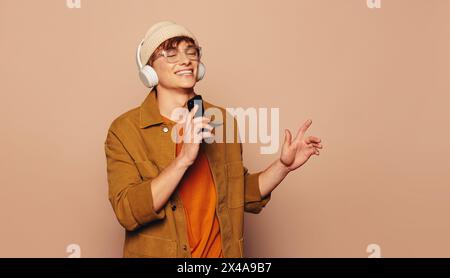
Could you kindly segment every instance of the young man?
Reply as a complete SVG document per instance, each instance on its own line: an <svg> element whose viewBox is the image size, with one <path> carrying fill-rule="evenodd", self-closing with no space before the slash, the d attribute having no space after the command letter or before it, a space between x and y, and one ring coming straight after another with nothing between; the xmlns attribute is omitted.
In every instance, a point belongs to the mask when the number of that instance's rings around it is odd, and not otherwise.
<svg viewBox="0 0 450 278"><path fill-rule="evenodd" d="M140 46L137 57L142 81L152 89L141 106L124 113L111 124L105 144L109 190L109 199L119 222L126 230L124 257L244 257L243 233L244 229L244 211L258 214L271 198L271 193L287 174L303 165L313 154L319 155L320 139L314 136L304 137L305 132L312 123L306 120L294 139L287 129L280 157L263 171L250 174L242 162L242 144L236 140L224 143L216 142L210 143L200 142L213 136L214 130L208 117L194 117L198 106L184 116L181 129L171 114L175 109L185 107L188 100L196 95L194 87L204 74L204 67L200 60L201 54L197 39L188 29L172 22L164 21L151 26ZM204 100L204 108L218 108L223 114L223 125L227 126L226 110ZM185 140L180 142L174 141L171 135L173 130ZM232 125L237 126L236 118Z"/></svg>

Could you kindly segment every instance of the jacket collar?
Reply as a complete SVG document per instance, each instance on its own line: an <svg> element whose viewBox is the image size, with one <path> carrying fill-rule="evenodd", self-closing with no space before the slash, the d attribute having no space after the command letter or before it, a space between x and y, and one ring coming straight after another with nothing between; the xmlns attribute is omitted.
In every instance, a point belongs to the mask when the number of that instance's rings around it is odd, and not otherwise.
<svg viewBox="0 0 450 278"><path fill-rule="evenodd" d="M141 105L140 108L140 126L141 128L145 128L154 125L163 123L163 119L160 113L156 97L156 93L155 89L152 89L152 90L148 95Z"/></svg>
<svg viewBox="0 0 450 278"><path fill-rule="evenodd" d="M156 97L156 92L155 88L153 88L141 105L140 108L140 128L144 128L155 125L160 124L164 122L160 112ZM207 109L212 106L209 102L203 100L203 104L205 109Z"/></svg>

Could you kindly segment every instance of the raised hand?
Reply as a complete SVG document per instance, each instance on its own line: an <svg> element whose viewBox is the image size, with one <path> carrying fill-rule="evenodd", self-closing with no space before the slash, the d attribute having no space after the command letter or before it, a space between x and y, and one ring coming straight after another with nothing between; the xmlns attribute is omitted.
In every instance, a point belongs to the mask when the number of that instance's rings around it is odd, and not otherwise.
<svg viewBox="0 0 450 278"><path fill-rule="evenodd" d="M196 112L200 107L196 104L193 109L189 112L181 123L183 130L183 144L179 156L188 164L186 165L191 165L195 160L198 154L200 145L203 139L209 138L213 136L211 132L213 128L210 124L209 126L210 119L206 117L194 117ZM201 130L206 129L206 132Z"/></svg>
<svg viewBox="0 0 450 278"><path fill-rule="evenodd" d="M319 155L319 149L322 149L323 147L320 143L321 139L317 137L313 136L304 137L305 133L312 123L312 120L309 119L304 123L298 131L296 137L292 140L292 134L287 128L285 131L285 139L282 148L280 159L282 163L289 171L293 171L301 166L313 155Z"/></svg>

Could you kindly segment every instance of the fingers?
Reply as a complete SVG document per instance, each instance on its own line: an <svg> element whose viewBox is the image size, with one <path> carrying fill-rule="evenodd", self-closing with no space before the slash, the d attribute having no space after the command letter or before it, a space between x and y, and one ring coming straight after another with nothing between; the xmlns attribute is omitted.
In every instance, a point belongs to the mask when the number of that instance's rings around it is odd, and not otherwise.
<svg viewBox="0 0 450 278"><path fill-rule="evenodd" d="M211 131L214 127L209 124L210 120L209 118L205 117L198 117L193 120L193 122L195 134L199 133L203 128L209 130L207 131Z"/></svg>
<svg viewBox="0 0 450 278"><path fill-rule="evenodd" d="M198 117L193 119L192 121L194 124L206 122L207 123L208 123L212 120L210 118L206 117L202 116L204 117Z"/></svg>
<svg viewBox="0 0 450 278"><path fill-rule="evenodd" d="M183 143L199 143L205 138L209 138L214 136L211 132L214 127L208 123L212 120L210 118L202 116L203 117L194 117L199 108L199 105L195 104L192 110L186 114L184 131L183 134Z"/></svg>
<svg viewBox="0 0 450 278"><path fill-rule="evenodd" d="M194 137L194 143L199 143L204 139L210 138L214 136L211 132L212 127L205 125L204 127L200 128L195 132ZM204 129L205 131L202 130Z"/></svg>
<svg viewBox="0 0 450 278"><path fill-rule="evenodd" d="M210 120L209 118L205 117L198 117L193 119L186 130L184 141L186 143L199 143L203 140L202 139L211 137L214 135L210 132L212 131L214 127L209 124Z"/></svg>
<svg viewBox="0 0 450 278"><path fill-rule="evenodd" d="M323 145L315 143L312 143L311 145L316 148L321 149L323 148Z"/></svg>
<svg viewBox="0 0 450 278"><path fill-rule="evenodd" d="M199 107L198 103L197 105L196 103L193 108L189 113L189 115L188 119L190 119L194 118L195 113L198 111Z"/></svg>
<svg viewBox="0 0 450 278"><path fill-rule="evenodd" d="M194 117L195 114L199 108L199 105L197 104L195 104L193 108L188 113L184 113L182 121L179 123L187 125L191 122Z"/></svg>
<svg viewBox="0 0 450 278"><path fill-rule="evenodd" d="M210 132L202 132L198 135L200 135L200 139L205 139L214 137L214 135Z"/></svg>
<svg viewBox="0 0 450 278"><path fill-rule="evenodd" d="M207 123L202 123L200 124L196 124L194 128L194 130L196 134L202 132L203 130L204 129L210 132L211 132L214 127L213 127Z"/></svg>
<svg viewBox="0 0 450 278"><path fill-rule="evenodd" d="M311 153L310 155L315 155L319 156L320 154L319 148L320 149L324 148L323 147L323 145L318 143L312 143L308 144L309 149L310 147Z"/></svg>
<svg viewBox="0 0 450 278"><path fill-rule="evenodd" d="M304 122L304 123L298 131L294 140L295 142L295 140L299 140L303 137L304 133L305 133L312 123L312 121L313 120L309 119Z"/></svg>
<svg viewBox="0 0 450 278"><path fill-rule="evenodd" d="M186 126L186 130L187 132L192 131L195 126L199 124L208 123L211 121L209 118L205 117L198 117L196 118L191 118L188 122L187 120ZM193 108L192 112L194 110Z"/></svg>
<svg viewBox="0 0 450 278"><path fill-rule="evenodd" d="M318 149L322 149L324 145L320 144L321 140L321 139L315 136L308 136L304 141L308 147L311 146L312 146ZM287 146L291 146L292 142L292 135L289 130L290 129L285 129L285 137L284 144ZM305 122L305 127L308 128L311 123L307 124L307 122ZM301 136L302 134L300 133L298 133L297 136L300 134ZM296 137L296 139L294 141L298 139Z"/></svg>
<svg viewBox="0 0 450 278"><path fill-rule="evenodd" d="M321 141L321 139L317 137L313 136L309 136L305 139L305 143L309 144L312 143L320 143Z"/></svg>
<svg viewBox="0 0 450 278"><path fill-rule="evenodd" d="M314 153L312 154L319 155L320 155L320 152L318 147L314 147L313 145L312 149L313 147ZM319 147L322 148L322 146Z"/></svg>
<svg viewBox="0 0 450 278"><path fill-rule="evenodd" d="M287 146L291 145L292 139L292 135L288 129L285 129L285 144L289 145Z"/></svg>
<svg viewBox="0 0 450 278"><path fill-rule="evenodd" d="M311 145L309 145L309 148L307 154L308 152L309 156L314 155L318 155L316 156L320 155L320 151L318 150L319 149Z"/></svg>

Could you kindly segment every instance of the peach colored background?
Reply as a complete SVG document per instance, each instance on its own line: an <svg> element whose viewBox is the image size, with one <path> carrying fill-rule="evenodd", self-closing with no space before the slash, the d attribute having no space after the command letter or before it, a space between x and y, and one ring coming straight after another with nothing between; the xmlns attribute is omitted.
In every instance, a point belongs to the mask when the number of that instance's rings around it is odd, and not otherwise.
<svg viewBox="0 0 450 278"><path fill-rule="evenodd" d="M80 244L82 257L120 257L124 232L116 220L107 198L107 187L103 144L108 126L116 116L142 103L148 90L139 83L134 57L136 45L149 27L158 20L173 20L186 26L195 33L203 47L207 76L195 89L211 102L226 107L280 107L281 128L297 129L306 118L314 119L309 133L321 137L325 146L321 156L312 158L306 165L290 175L275 191L271 202L260 215L246 215L246 254L251 257L367 257L366 247L372 243L379 244L382 257L450 257L450 143L449 120L450 86L450 0L382 0L381 9L368 9L365 0L204 1L82 0L82 9L68 9L64 0L0 0L0 37L1 147L0 257L67 257L66 246L72 243ZM244 162L252 172L264 168L278 155L259 155L259 144L245 144Z"/></svg>

